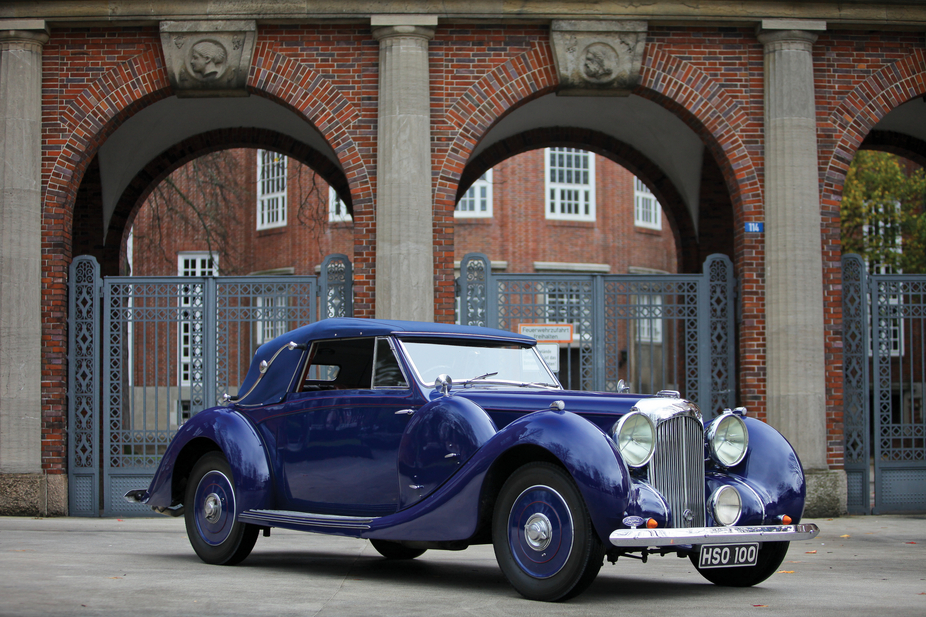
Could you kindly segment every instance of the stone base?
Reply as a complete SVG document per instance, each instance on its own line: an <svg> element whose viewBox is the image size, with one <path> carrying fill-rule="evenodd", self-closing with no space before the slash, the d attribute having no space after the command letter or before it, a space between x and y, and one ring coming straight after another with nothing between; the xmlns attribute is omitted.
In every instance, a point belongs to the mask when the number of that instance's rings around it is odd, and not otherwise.
<svg viewBox="0 0 926 617"><path fill-rule="evenodd" d="M834 517L847 514L847 479L844 470L805 470L805 476L807 492L804 517L816 518L825 517Z"/></svg>
<svg viewBox="0 0 926 617"><path fill-rule="evenodd" d="M0 516L67 516L67 476L62 474L55 475L37 474L0 474Z"/></svg>

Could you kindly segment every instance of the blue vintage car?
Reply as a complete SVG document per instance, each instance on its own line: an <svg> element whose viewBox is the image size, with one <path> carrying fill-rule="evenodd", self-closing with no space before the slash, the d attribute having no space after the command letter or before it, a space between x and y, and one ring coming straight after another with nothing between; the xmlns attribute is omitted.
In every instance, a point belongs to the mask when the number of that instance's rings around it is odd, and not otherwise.
<svg viewBox="0 0 926 617"><path fill-rule="evenodd" d="M653 396L565 391L539 355L532 338L494 329L411 322L331 318L295 330L259 347L236 399L193 416L173 438L148 489L130 491L125 498L169 515L184 516L192 548L207 563L232 565L247 558L260 532L276 527L368 539L386 559L411 559L430 549L458 550L474 544L493 544L499 566L516 590L529 599L552 601L576 596L593 581L606 558L687 555L701 574L718 585L750 586L769 578L783 560L790 541L808 539L819 533L816 525L800 523L806 495L802 466L788 442L776 430L738 410L724 412L705 427L699 408L670 391Z"/></svg>

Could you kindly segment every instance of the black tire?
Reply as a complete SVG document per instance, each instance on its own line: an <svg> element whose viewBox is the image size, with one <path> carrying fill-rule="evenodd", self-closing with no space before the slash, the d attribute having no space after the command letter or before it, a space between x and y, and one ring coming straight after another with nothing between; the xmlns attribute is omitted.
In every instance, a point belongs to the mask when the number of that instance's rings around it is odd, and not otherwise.
<svg viewBox="0 0 926 617"><path fill-rule="evenodd" d="M763 582L776 572L787 553L789 546L789 542L767 542L758 550L756 566L699 569L699 553L690 553L689 557L693 565L704 578L717 585L731 587L749 587Z"/></svg>
<svg viewBox="0 0 926 617"><path fill-rule="evenodd" d="M236 520L237 507L232 471L226 459L220 452L210 452L201 457L194 466L188 481L184 502L185 510L184 514L187 534L194 551L206 563L218 565L236 565L248 556L256 543L260 528L254 525L242 523Z"/></svg>
<svg viewBox="0 0 926 617"><path fill-rule="evenodd" d="M507 480L499 493L493 516L493 543L498 564L508 580L520 594L529 599L544 601L566 600L584 591L596 577L602 565L605 549L594 529L582 496L568 473L558 466L547 463L530 463L519 468Z"/></svg>
<svg viewBox="0 0 926 617"><path fill-rule="evenodd" d="M375 550L388 560L408 560L416 558L423 554L426 549L418 549L408 547L398 542L376 539L371 539L370 541Z"/></svg>

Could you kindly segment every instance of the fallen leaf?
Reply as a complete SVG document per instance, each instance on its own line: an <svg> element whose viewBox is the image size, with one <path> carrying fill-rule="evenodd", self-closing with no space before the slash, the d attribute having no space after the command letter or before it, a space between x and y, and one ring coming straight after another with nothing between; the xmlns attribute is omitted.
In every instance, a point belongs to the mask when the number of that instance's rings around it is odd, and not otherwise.
<svg viewBox="0 0 926 617"><path fill-rule="evenodd" d="M843 535L839 536L841 538L848 538L852 537L848 534Z"/></svg>
<svg viewBox="0 0 926 617"><path fill-rule="evenodd" d="M811 551L808 551L804 554L815 554L818 552L815 550Z"/></svg>
<svg viewBox="0 0 926 617"><path fill-rule="evenodd" d="M757 605L753 605L753 607L760 608L765 608L769 606L767 605L763 605L755 604Z"/></svg>
<svg viewBox="0 0 926 617"><path fill-rule="evenodd" d="M911 542L906 542L906 544L918 544L914 541L909 541Z"/></svg>
<svg viewBox="0 0 926 617"><path fill-rule="evenodd" d="M120 579L123 577L115 576L113 577L108 577L111 579Z"/></svg>
<svg viewBox="0 0 926 617"><path fill-rule="evenodd" d="M790 574L794 573L794 571L782 570L783 571L778 571L778 574Z"/></svg>

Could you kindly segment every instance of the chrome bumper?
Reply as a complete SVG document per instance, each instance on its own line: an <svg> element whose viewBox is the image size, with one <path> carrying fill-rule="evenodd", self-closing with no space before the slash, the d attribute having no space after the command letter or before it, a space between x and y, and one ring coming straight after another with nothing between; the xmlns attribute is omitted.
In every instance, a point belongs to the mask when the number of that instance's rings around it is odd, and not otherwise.
<svg viewBox="0 0 926 617"><path fill-rule="evenodd" d="M798 524L796 525L776 525L682 528L648 529L639 528L615 530L609 536L611 543L618 547L660 547L678 545L722 544L737 544L747 542L776 542L808 540L818 536L819 528L814 524Z"/></svg>

